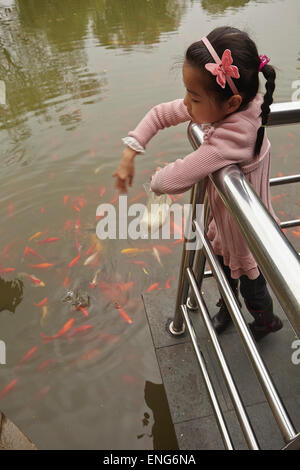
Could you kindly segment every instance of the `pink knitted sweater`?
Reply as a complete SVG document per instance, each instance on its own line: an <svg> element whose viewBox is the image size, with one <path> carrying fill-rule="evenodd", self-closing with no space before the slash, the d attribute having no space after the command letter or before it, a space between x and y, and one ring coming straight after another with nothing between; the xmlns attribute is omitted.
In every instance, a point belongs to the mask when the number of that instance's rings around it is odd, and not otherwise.
<svg viewBox="0 0 300 470"><path fill-rule="evenodd" d="M197 182L213 172L230 164L238 164L249 181L273 217L276 218L270 202L269 182L270 162L270 143L265 132L265 135L259 156L254 158L253 153L258 128L262 125L260 116L263 97L258 93L245 110L230 115L223 120L214 123L204 129L204 142L197 150L192 152L183 159L178 159L154 174L150 188L157 194L167 193L172 194L181 193L188 190ZM212 218L209 226L208 237L211 241L216 254L223 256L225 265L230 266L232 278L238 278L242 275L246 275L251 279L256 279L259 275L257 264L241 234L240 230L221 200L209 179L207 188ZM181 98L174 101L160 104L152 108L133 131L129 132L129 136L134 137L144 149L151 138L161 129L187 121L192 120Z"/></svg>

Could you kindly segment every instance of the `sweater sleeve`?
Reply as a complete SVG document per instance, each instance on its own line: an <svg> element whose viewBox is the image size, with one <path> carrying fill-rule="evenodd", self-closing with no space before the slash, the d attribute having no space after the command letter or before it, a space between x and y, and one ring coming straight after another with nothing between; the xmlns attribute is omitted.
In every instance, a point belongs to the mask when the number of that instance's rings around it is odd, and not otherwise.
<svg viewBox="0 0 300 470"><path fill-rule="evenodd" d="M127 136L133 137L138 141L141 146L145 147L152 137L157 134L158 131L167 127L174 126L192 119L188 112L186 107L184 104L183 99L178 99L173 101L159 104L151 109L140 122L134 130L129 132Z"/></svg>
<svg viewBox="0 0 300 470"><path fill-rule="evenodd" d="M157 194L174 194L186 191L206 176L220 169L225 166L232 164L245 163L253 159L253 155L254 143L256 138L257 130L253 124L247 121L241 123L237 126L235 121L228 120L228 122L223 122L222 125L214 130L206 142L201 145L197 150L189 154L183 159L179 159L155 173L151 182L151 189Z"/></svg>

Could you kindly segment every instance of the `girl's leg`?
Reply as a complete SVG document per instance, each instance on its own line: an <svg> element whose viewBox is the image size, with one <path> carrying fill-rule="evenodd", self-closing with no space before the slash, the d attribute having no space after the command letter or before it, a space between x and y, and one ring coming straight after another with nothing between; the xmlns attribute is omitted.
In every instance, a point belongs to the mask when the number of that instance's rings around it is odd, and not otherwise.
<svg viewBox="0 0 300 470"><path fill-rule="evenodd" d="M226 329L229 325L231 321L231 317L229 312L223 299L222 295L217 304L220 309L218 313L212 317L212 323L217 333L220 333ZM222 256L218 256L218 259L224 271L224 273L238 301L238 279L232 279L230 273L230 268L224 265L224 261Z"/></svg>
<svg viewBox="0 0 300 470"><path fill-rule="evenodd" d="M240 281L240 289L241 293L244 298L246 306L249 311L254 318L254 322L249 325L255 339L259 339L269 333L274 332L282 328L282 321L273 313L273 302L268 290L265 279L261 273L257 279L251 280L245 275L241 276Z"/></svg>

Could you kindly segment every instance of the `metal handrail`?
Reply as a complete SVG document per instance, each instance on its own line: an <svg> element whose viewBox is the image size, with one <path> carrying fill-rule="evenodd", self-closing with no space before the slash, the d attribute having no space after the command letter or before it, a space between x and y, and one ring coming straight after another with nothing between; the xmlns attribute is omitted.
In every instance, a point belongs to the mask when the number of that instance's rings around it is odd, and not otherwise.
<svg viewBox="0 0 300 470"><path fill-rule="evenodd" d="M242 340L285 441L287 449L298 445L300 436L296 431L280 398L267 369L261 358L223 271L205 234L208 223L209 210L206 202L204 232L195 219L195 205L205 201L206 180L194 185L191 198L192 210L192 223L203 243L203 247L197 253L196 259L194 250L185 250L186 244L190 238L192 227L189 225L189 233L185 235L184 248L182 256L175 312L173 321L170 325L171 333L179 335L184 331L183 317L187 326L198 361L209 395L225 447L231 449L231 443L223 417L215 401L216 397L207 378L207 371L196 341L193 327L188 315L188 308L194 308L196 303L212 342L238 418L249 448L255 449L259 447L234 383L210 320L205 303L200 291L203 279L212 275L216 277L219 288ZM300 294L298 287L300 276L300 264L298 255L268 212L237 165L231 165L209 175L224 203L238 224L261 270L272 288L296 333L300 336ZM300 122L300 101L291 103L277 103L272 105L268 125L272 126ZM203 143L203 132L197 124L190 122L188 129L188 137L195 150ZM300 175L270 179L270 185L284 184L300 181ZM289 227L300 225L300 220L282 222L280 227ZM203 270L208 256L212 272ZM197 273L197 280L193 271L193 263ZM193 294L188 298L189 287Z"/></svg>
<svg viewBox="0 0 300 470"><path fill-rule="evenodd" d="M239 226L255 259L259 263L260 269L268 282L287 316L296 333L300 338L300 267L299 256L281 230L277 223L271 216L247 180L237 166L233 165L220 170L212 175L211 178L221 198Z"/></svg>

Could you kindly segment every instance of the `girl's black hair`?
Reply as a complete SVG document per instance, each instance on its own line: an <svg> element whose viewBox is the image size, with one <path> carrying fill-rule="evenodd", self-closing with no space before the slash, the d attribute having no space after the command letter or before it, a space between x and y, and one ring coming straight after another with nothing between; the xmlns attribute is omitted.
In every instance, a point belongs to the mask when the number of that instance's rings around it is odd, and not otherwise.
<svg viewBox="0 0 300 470"><path fill-rule="evenodd" d="M232 78L242 98L242 103L236 112L241 111L246 108L249 102L253 100L257 93L259 88L259 72L260 60L256 46L247 33L236 28L224 26L216 28L207 35L208 40L221 58L225 49L230 49L233 61L233 65L237 66L239 70L240 78L236 79ZM228 100L232 95L232 91L227 82L224 89L217 84L215 76L205 69L205 64L209 62L215 62L205 45L202 41L198 41L189 46L186 52L185 60L191 65L201 69L204 72L208 91L214 96L215 100L220 102ZM273 96L276 74L274 69L271 65L267 64L263 67L262 72L266 80L266 91L261 108L262 127L258 129L254 151L254 155L258 155L260 151L264 136L264 127L267 123L271 105L273 101Z"/></svg>

